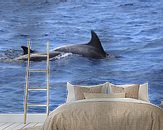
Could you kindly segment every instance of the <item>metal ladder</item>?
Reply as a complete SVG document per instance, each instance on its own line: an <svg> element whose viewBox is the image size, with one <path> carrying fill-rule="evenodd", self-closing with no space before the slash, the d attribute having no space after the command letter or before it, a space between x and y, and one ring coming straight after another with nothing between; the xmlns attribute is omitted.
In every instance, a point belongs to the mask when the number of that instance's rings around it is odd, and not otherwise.
<svg viewBox="0 0 163 130"><path fill-rule="evenodd" d="M26 85L25 90L24 105L24 124L26 124L27 120L27 108L30 107L46 107L46 113L48 117L49 113L49 96L50 82L49 78L50 80L50 71L49 56L49 43L47 43L47 55L46 53L47 58L46 65L46 69L44 70L30 69L30 41L28 41L28 58L26 72ZM31 88L29 87L29 83L30 73L38 73L36 72L40 73L42 72L46 73L46 88ZM29 91L46 91L47 95L46 104L28 104L28 95Z"/></svg>

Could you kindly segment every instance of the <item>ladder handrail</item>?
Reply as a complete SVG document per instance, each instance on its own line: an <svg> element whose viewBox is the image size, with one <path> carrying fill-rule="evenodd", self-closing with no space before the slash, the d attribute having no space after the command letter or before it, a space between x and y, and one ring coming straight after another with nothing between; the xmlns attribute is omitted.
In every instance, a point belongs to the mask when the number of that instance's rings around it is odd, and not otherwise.
<svg viewBox="0 0 163 130"><path fill-rule="evenodd" d="M26 89L25 93L24 106L24 124L26 124L27 112L27 105L28 95L28 91L29 81L28 83L29 78L29 74L30 62L30 39L28 42L28 58L26 70Z"/></svg>
<svg viewBox="0 0 163 130"><path fill-rule="evenodd" d="M49 94L50 84L49 80L50 76L50 69L49 58L50 60L49 51L49 42L47 42L47 107L46 112L48 117L49 113L49 98L50 92Z"/></svg>
<svg viewBox="0 0 163 130"><path fill-rule="evenodd" d="M49 106L50 90L50 65L49 60L50 62L49 47L49 41L47 44L47 57L46 70L35 70L30 69L30 41L28 41L28 58L26 70L26 85L25 90L26 88L25 92L24 103L24 124L26 124L27 120L27 111L28 106L38 106L43 107L41 106L46 106L46 113L48 117L49 113ZM46 80L47 84L46 85L46 90L45 88L43 89L39 88L33 89L35 88L29 88L29 80L31 71L32 73L37 72L46 72ZM31 91L41 91L39 90L43 90L47 91L47 93L46 104L28 104L28 92Z"/></svg>

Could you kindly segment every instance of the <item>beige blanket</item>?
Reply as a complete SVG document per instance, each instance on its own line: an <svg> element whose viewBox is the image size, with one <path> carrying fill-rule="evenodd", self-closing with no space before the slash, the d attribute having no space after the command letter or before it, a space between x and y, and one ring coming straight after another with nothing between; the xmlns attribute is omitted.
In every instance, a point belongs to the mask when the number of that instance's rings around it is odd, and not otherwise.
<svg viewBox="0 0 163 130"><path fill-rule="evenodd" d="M52 112L48 118L46 120L43 126L43 130L163 130L163 112L160 108L149 103L134 99L126 99L128 98L120 99L107 99L103 98L105 99L92 99L77 101L71 103L67 103L62 105Z"/></svg>

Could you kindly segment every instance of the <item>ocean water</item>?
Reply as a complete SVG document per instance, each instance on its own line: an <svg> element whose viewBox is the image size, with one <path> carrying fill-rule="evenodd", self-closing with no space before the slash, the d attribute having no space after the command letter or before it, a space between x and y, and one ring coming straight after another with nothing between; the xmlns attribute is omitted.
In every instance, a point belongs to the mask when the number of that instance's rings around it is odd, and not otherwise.
<svg viewBox="0 0 163 130"><path fill-rule="evenodd" d="M54 109L61 104L65 102L67 93L66 88L66 82L70 82L74 84L85 84L89 85L102 83L109 81L116 84L135 83L140 83L149 82L149 96L152 103L159 105L161 100L163 100L163 14L163 0L117 0L119 1L111 0L54 0L34 0L26 1L16 0L0 0L0 113L23 113L23 104L24 98L26 62L14 61L14 58L22 54L21 45L26 45L27 41L31 39L33 49L42 52L46 50L46 42L49 41L51 49L64 45L85 43L90 40L90 31L93 30L98 34L100 38L105 51L117 57L118 58L94 59L85 58L77 55L68 55L57 60L51 61L51 75L50 110ZM31 103L45 103L46 95L42 92L32 92L29 99ZM30 82L43 88L45 84L45 74L32 74ZM32 62L32 68L45 68L45 62ZM45 108L30 108L28 112L45 112Z"/></svg>

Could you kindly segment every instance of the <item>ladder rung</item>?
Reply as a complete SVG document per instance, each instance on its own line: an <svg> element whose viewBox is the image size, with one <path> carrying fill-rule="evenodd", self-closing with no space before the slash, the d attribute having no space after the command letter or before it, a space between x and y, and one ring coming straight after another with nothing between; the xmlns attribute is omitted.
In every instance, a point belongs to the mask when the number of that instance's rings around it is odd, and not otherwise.
<svg viewBox="0 0 163 130"><path fill-rule="evenodd" d="M31 69L30 68L29 72L47 72L48 70L47 69L43 70Z"/></svg>
<svg viewBox="0 0 163 130"><path fill-rule="evenodd" d="M27 90L31 91L46 91L48 89L46 88L31 88Z"/></svg>
<svg viewBox="0 0 163 130"><path fill-rule="evenodd" d="M40 107L47 106L47 104L27 104L27 106L32 107Z"/></svg>
<svg viewBox="0 0 163 130"><path fill-rule="evenodd" d="M47 57L49 55L45 54L42 54L39 56L43 57ZM33 56L37 56L37 54L33 53L34 54L30 54Z"/></svg>

